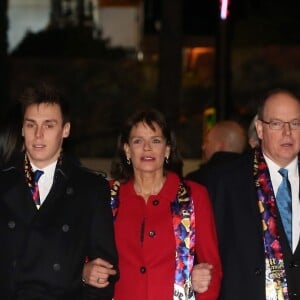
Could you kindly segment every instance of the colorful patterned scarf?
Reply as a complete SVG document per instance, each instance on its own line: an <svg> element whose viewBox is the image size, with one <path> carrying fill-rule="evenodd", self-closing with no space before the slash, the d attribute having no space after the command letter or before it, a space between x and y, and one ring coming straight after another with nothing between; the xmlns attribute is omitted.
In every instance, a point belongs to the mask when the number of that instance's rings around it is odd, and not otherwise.
<svg viewBox="0 0 300 300"><path fill-rule="evenodd" d="M254 156L254 176L257 192L259 209L262 219L263 233L263 237L265 253L265 263L266 271L265 275L266 281L266 300L289 300L288 291L286 273L284 265L282 248L280 242L280 238L276 222L278 218L278 210L276 205L274 193L267 164L260 148L256 148Z"/></svg>
<svg viewBox="0 0 300 300"><path fill-rule="evenodd" d="M193 201L190 195L188 187L183 180L180 183L176 197L171 204L172 215L174 232L176 244L175 280L174 283L174 293L173 300L194 300L195 296L191 282L191 274L193 266L195 253L195 218ZM114 219L116 218L118 212L119 202L119 194L120 184L118 181L114 181L111 190L111 206Z"/></svg>
<svg viewBox="0 0 300 300"><path fill-rule="evenodd" d="M171 204L173 219L173 225L176 243L176 267L175 272L174 295L174 299L179 300L184 299L189 300L195 299L195 295L191 283L191 274L193 266L195 253L195 218L193 201L190 196L189 190L184 181L181 181L178 190L177 196Z"/></svg>
<svg viewBox="0 0 300 300"><path fill-rule="evenodd" d="M32 167L31 165L28 157L27 154L25 154L24 163L25 180L26 183L30 189L32 189L34 185L33 172Z"/></svg>

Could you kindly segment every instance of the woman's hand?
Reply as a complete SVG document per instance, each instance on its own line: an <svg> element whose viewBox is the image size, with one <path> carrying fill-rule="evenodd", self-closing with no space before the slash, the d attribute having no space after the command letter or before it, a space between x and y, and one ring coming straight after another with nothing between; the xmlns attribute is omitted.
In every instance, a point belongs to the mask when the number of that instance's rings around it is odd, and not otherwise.
<svg viewBox="0 0 300 300"><path fill-rule="evenodd" d="M192 286L195 292L201 293L206 292L208 288L211 281L211 273L212 265L211 265L207 263L201 263L194 266L192 272Z"/></svg>
<svg viewBox="0 0 300 300"><path fill-rule="evenodd" d="M85 263L83 270L82 277L82 281L85 283L98 288L103 288L109 285L109 281L108 280L109 276L114 275L116 275L117 271L113 269L113 265L112 265L108 262L100 258L95 259L95 260Z"/></svg>

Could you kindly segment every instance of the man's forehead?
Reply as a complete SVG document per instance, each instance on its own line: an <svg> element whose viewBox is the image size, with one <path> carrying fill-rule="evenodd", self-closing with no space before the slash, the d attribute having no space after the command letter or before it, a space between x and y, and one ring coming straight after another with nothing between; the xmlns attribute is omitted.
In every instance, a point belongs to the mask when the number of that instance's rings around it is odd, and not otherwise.
<svg viewBox="0 0 300 300"><path fill-rule="evenodd" d="M32 115L55 115L59 117L62 115L61 110L59 105L54 103L41 103L37 104L32 104L27 107L25 111L24 116L29 115L29 114Z"/></svg>
<svg viewBox="0 0 300 300"><path fill-rule="evenodd" d="M58 111L55 112L51 111L46 111L42 110L38 111L33 108L33 109L26 111L24 117L23 122L32 122L38 124L53 123L62 124L63 122L62 116L60 112Z"/></svg>
<svg viewBox="0 0 300 300"><path fill-rule="evenodd" d="M282 93L280 94L271 96L269 99L267 99L265 103L263 112L265 113L272 112L277 112L279 113L288 111L291 107L291 111L295 113L299 112L300 114L300 101L299 101L295 98L287 94Z"/></svg>

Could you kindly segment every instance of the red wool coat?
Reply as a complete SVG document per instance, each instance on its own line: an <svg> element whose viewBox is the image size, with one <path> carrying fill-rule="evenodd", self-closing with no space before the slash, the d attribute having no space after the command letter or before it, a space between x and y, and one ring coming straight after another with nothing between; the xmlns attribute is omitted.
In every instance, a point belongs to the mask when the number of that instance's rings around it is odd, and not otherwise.
<svg viewBox="0 0 300 300"><path fill-rule="evenodd" d="M172 213L170 204L176 198L180 179L175 173L169 173L162 189L159 194L150 196L146 205L143 198L135 193L133 186L133 180L121 185L119 197L120 201L117 217L115 221L115 234L119 258L120 278L115 287L114 300L172 300L175 269L175 239L174 235ZM207 262L213 265L212 274L212 281L207 292L197 295L197 300L216 300L218 296L221 278L222 274L217 242L214 219L212 210L206 189L202 185L187 181L190 187L195 209L196 235L195 242L196 253L198 262Z"/></svg>

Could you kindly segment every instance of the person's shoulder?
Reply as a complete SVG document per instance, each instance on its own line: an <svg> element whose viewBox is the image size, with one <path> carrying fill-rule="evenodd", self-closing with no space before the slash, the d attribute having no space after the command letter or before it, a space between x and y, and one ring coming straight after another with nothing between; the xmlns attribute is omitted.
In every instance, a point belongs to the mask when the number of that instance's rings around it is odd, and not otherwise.
<svg viewBox="0 0 300 300"><path fill-rule="evenodd" d="M94 182L99 182L106 183L107 181L107 174L104 172L100 170L96 170L89 168L81 163L79 159L75 158L72 156L66 156L68 157L64 157L64 161L63 164L62 169L71 175L71 177L76 178L80 181L93 183Z"/></svg>
<svg viewBox="0 0 300 300"><path fill-rule="evenodd" d="M184 178L184 183L185 181L186 185L190 187L192 191L205 191L206 189L206 187L202 184L187 178L185 180Z"/></svg>
<svg viewBox="0 0 300 300"><path fill-rule="evenodd" d="M4 164L0 166L0 175L3 176L11 174L20 173L24 170L24 160L23 156L19 155L17 156L15 156L15 157Z"/></svg>
<svg viewBox="0 0 300 300"><path fill-rule="evenodd" d="M97 170L86 167L88 166L80 165L79 167L81 172L85 173L88 176L95 176L101 179L103 179L107 180L107 176L106 172L105 172L101 170Z"/></svg>
<svg viewBox="0 0 300 300"><path fill-rule="evenodd" d="M216 182L233 182L238 181L245 176L249 176L253 168L254 160L252 151L247 151L239 156L239 157L225 164L221 165L212 172L208 177L206 186L207 185L210 187L209 190L213 187Z"/></svg>
<svg viewBox="0 0 300 300"><path fill-rule="evenodd" d="M207 200L209 199L209 195L207 187L202 184L191 180L185 179L184 180L185 184L188 186L190 194L194 201L195 199L196 201L200 199L203 200Z"/></svg>
<svg viewBox="0 0 300 300"><path fill-rule="evenodd" d="M91 183L95 183L108 184L107 176L106 173L100 170L94 170L83 165L78 166L80 174L79 175L80 178L84 178L90 182Z"/></svg>
<svg viewBox="0 0 300 300"><path fill-rule="evenodd" d="M195 210L199 212L199 209L205 209L203 210L211 209L211 202L208 190L205 186L199 183L193 181L187 180L185 180L186 184L189 188L189 192L195 206Z"/></svg>
<svg viewBox="0 0 300 300"><path fill-rule="evenodd" d="M208 160L208 162L201 163L197 169L185 175L185 178L192 181L197 182L201 184L205 184L206 180L207 173L210 171L211 167Z"/></svg>
<svg viewBox="0 0 300 300"><path fill-rule="evenodd" d="M200 173L200 169L198 168L199 169L190 172L185 175L185 178L189 180L191 180L198 181L199 173Z"/></svg>

